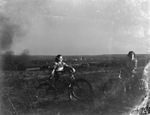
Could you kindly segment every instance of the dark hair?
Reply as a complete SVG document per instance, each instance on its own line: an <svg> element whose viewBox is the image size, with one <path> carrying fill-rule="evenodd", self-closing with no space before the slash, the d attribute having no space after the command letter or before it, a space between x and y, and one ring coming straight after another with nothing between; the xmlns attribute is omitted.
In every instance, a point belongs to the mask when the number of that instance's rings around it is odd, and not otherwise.
<svg viewBox="0 0 150 115"><path fill-rule="evenodd" d="M55 62L58 62L60 57L63 56L59 54L59 56L58 54L55 58Z"/></svg>
<svg viewBox="0 0 150 115"><path fill-rule="evenodd" d="M128 51L130 52L126 55L129 56L133 54L134 56L135 58L135 55L136 57L135 52L131 51Z"/></svg>

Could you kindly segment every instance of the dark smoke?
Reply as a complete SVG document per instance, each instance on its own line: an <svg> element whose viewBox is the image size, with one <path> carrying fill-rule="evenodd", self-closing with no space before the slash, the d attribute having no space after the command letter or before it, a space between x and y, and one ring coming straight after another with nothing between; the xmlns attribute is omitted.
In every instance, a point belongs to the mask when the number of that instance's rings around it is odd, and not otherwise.
<svg viewBox="0 0 150 115"><path fill-rule="evenodd" d="M18 55L14 55L14 52L12 51L6 51L2 56L2 70L9 70L14 71L25 70L26 69L26 65L29 60L29 52L26 48L22 53L23 54Z"/></svg>
<svg viewBox="0 0 150 115"><path fill-rule="evenodd" d="M14 41L14 39L19 33L20 35L21 30L21 26L19 24L15 23L12 22L8 17L0 16L0 48L2 51L6 51L10 50Z"/></svg>
<svg viewBox="0 0 150 115"><path fill-rule="evenodd" d="M16 39L22 40L25 35L26 35L26 31L23 29L24 25L25 24L21 23L23 24L15 22L11 20L11 18L4 16L0 15L0 50L2 55L1 58L1 63L2 61L1 68L3 70L25 70L25 65L29 58L29 52L26 48L20 55L15 55L15 51L12 50L12 46L16 41Z"/></svg>
<svg viewBox="0 0 150 115"><path fill-rule="evenodd" d="M12 25L9 23L9 19L2 16L0 16L0 22L1 26L0 24L1 29L0 33L1 33L0 39L1 41L1 45L0 45L2 50L6 50L11 48L11 45L13 41L14 33Z"/></svg>

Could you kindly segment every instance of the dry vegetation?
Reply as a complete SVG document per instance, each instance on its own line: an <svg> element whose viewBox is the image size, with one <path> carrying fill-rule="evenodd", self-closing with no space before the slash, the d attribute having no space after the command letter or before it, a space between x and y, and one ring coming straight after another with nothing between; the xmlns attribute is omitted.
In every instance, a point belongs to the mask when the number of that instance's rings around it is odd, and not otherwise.
<svg viewBox="0 0 150 115"><path fill-rule="evenodd" d="M45 115L49 114L53 115L57 114L64 115L69 114L76 115L95 114L99 114L104 111L105 111L108 105L108 101L105 100L102 91L103 84L108 80L109 76L112 76L113 71L117 71L122 65L122 61L125 55L115 55L110 57L106 55L102 56L81 56L75 56L69 57L71 56L65 56L65 61L69 64L73 66L77 71L75 75L77 77L82 77L86 79L91 83L94 90L94 93L96 97L91 100L85 101L84 102L78 101L69 101L67 96L61 95L57 101L53 103L47 102L43 104L37 103L33 95L37 85L43 80L47 79L51 70L43 71L43 70L47 69L47 66L52 66L54 57L50 56L30 56L26 55L14 56L10 54L4 55L3 62L3 72L1 72L1 84L2 84L1 88L2 92L1 94L2 102L1 108L3 115L23 115L32 114ZM143 55L138 56L139 63L138 67L142 67L145 66L149 59ZM26 71L27 68L32 68L39 67L38 71ZM123 111L129 111L125 107ZM132 96L129 100L133 100ZM119 110L117 113L119 114Z"/></svg>

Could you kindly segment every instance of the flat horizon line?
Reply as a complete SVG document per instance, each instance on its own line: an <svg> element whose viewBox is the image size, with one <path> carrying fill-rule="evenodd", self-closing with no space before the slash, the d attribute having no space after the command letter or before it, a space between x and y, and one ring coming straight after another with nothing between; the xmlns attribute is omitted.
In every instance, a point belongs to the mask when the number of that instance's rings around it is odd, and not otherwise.
<svg viewBox="0 0 150 115"><path fill-rule="evenodd" d="M83 55L61 55L64 56L99 56L112 55L128 55L126 54L101 54L95 55L97 54L92 55L88 54L87 55L85 54ZM56 55L50 55L44 54L46 55L42 55L38 54L40 55L28 54L31 56L58 56ZM138 55L150 55L150 54L135 54ZM59 55L59 54L58 53L58 55Z"/></svg>

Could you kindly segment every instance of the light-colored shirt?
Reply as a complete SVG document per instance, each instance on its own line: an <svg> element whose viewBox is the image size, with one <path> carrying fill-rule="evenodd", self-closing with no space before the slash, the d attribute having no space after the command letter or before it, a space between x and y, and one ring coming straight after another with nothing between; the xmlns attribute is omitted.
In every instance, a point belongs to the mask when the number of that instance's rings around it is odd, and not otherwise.
<svg viewBox="0 0 150 115"><path fill-rule="evenodd" d="M55 62L54 67L55 71L64 71L64 67L67 66L68 68L68 65L64 62L57 62L59 63Z"/></svg>

